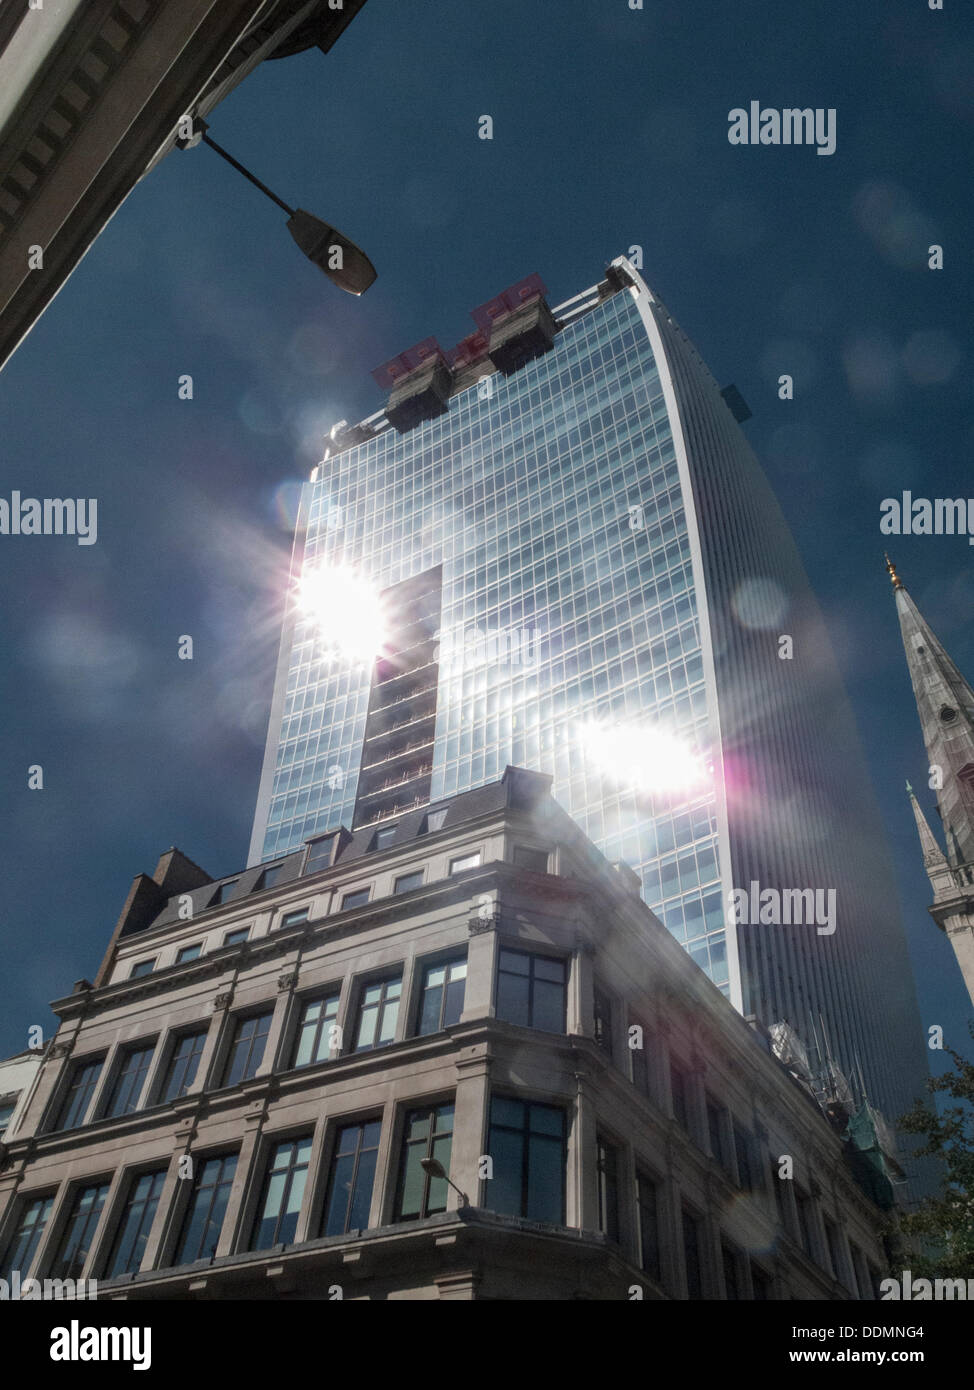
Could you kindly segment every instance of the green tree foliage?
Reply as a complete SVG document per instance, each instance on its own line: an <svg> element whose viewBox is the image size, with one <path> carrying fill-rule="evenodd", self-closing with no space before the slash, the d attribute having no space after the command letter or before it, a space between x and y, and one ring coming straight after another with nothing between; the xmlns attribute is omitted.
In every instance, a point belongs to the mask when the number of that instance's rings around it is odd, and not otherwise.
<svg viewBox="0 0 974 1390"><path fill-rule="evenodd" d="M922 1201L916 1210L902 1217L899 1224L905 1239L928 1252L935 1248L936 1254L924 1253L913 1256L911 1264L914 1274L921 1277L974 1278L974 1064L952 1048L943 1049L954 1065L951 1071L926 1082L931 1095L942 1094L959 1103L937 1110L928 1102L920 1101L900 1121L902 1130L922 1138L916 1154L936 1156L942 1163L943 1176L939 1193ZM974 1040L974 1021L968 1027Z"/></svg>

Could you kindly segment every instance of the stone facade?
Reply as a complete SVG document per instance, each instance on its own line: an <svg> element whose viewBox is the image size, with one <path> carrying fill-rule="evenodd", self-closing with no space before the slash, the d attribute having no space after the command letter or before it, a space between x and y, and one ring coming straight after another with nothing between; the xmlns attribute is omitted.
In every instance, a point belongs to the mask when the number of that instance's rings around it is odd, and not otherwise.
<svg viewBox="0 0 974 1390"><path fill-rule="evenodd" d="M151 879L137 878L98 979L55 1003L61 1025L0 1167L0 1272L98 1279L99 1298L494 1299L871 1299L884 1259L881 1212L855 1182L836 1126L646 908L631 869L610 865L550 796L550 778L509 767L502 780L400 821L389 844L375 849L375 829L318 838L294 855L217 883L172 850ZM422 1169L421 1158L440 1160L453 1185ZM164 895L175 874L185 891Z"/></svg>

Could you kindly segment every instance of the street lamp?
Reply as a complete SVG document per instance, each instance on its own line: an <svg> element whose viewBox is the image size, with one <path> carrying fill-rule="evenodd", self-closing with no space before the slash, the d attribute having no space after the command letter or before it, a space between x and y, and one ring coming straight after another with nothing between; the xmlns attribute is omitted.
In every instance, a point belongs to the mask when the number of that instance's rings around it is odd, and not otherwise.
<svg viewBox="0 0 974 1390"><path fill-rule="evenodd" d="M176 142L180 148L193 148L202 141L218 154L289 215L288 229L301 251L338 287L358 297L376 280L377 272L369 259L361 249L337 230L305 210L292 208L224 149L208 136L206 123L197 117L193 123L193 135L179 137Z"/></svg>
<svg viewBox="0 0 974 1390"><path fill-rule="evenodd" d="M428 1177L443 1179L458 1193L461 1207L469 1206L469 1198L452 1181L447 1174L441 1162L437 1158L428 1157L421 1159L421 1166Z"/></svg>

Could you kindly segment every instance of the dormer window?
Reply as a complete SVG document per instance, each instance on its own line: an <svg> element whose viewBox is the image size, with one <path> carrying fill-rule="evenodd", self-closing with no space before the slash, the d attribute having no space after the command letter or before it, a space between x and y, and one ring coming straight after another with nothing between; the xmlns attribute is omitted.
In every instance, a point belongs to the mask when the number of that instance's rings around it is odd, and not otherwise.
<svg viewBox="0 0 974 1390"><path fill-rule="evenodd" d="M255 891L262 891L270 888L276 885L279 880L284 866L280 863L271 865L264 869L258 880Z"/></svg>
<svg viewBox="0 0 974 1390"><path fill-rule="evenodd" d="M229 901L239 880L233 880L219 885L210 903L210 907L221 905Z"/></svg>

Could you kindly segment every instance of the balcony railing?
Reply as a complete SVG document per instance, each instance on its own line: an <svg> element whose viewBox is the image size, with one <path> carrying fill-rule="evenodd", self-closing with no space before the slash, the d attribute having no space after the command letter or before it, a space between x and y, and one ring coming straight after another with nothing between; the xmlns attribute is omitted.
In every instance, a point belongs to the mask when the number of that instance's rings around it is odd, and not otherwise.
<svg viewBox="0 0 974 1390"><path fill-rule="evenodd" d="M402 786L407 783L428 776L432 773L432 763L428 763L415 770L408 771L398 778L388 780L369 790L360 792L360 798L365 799L375 797L388 791Z"/></svg>

